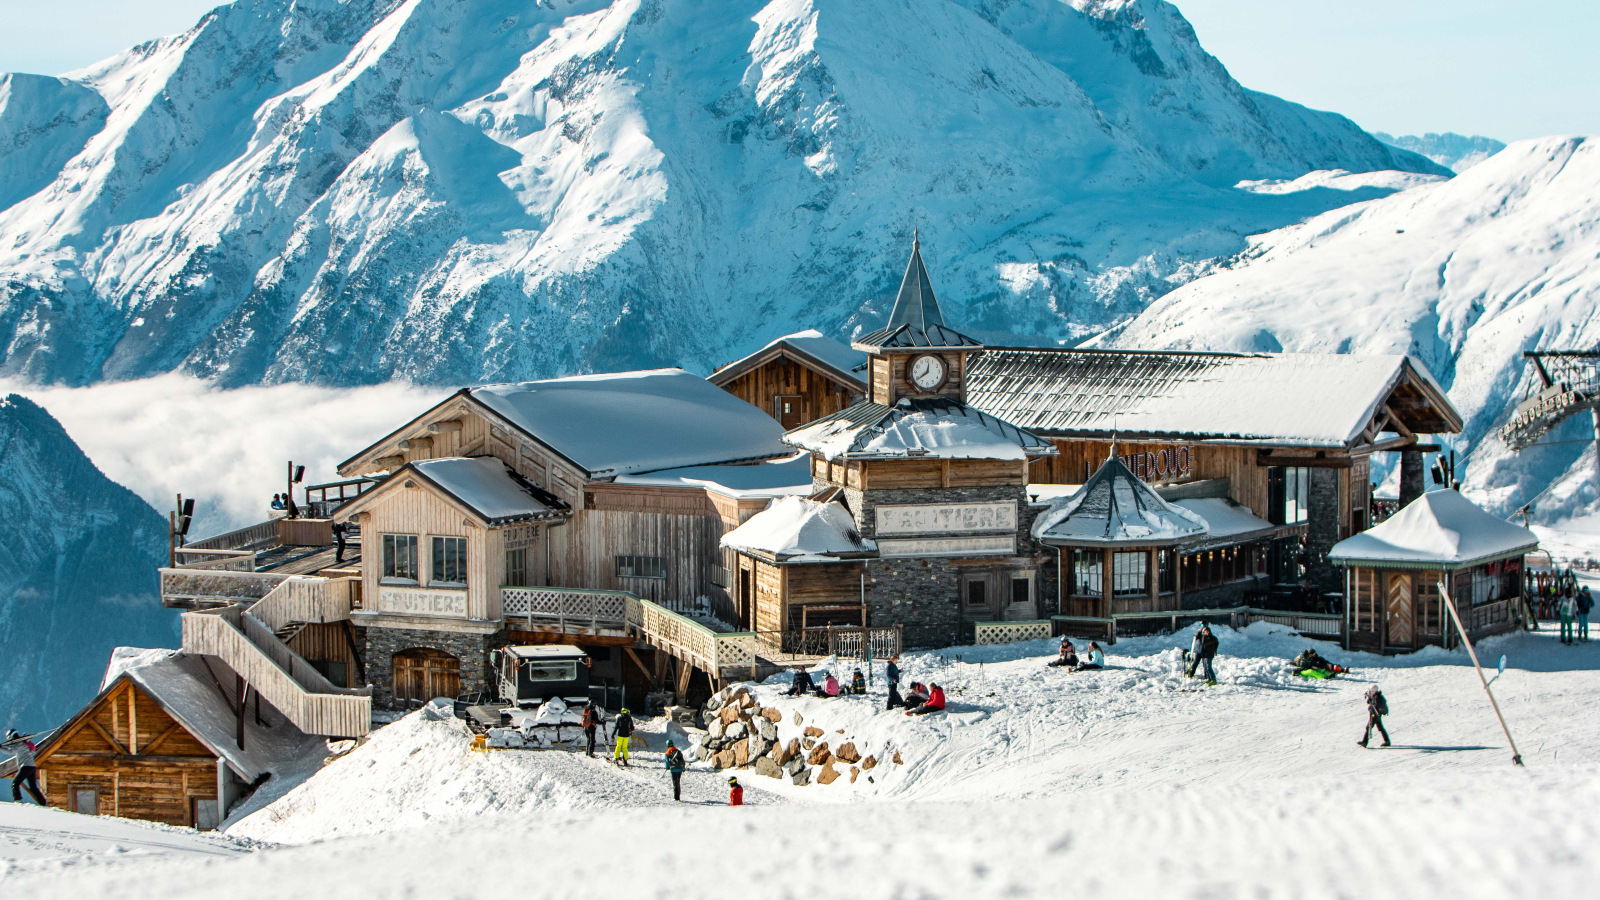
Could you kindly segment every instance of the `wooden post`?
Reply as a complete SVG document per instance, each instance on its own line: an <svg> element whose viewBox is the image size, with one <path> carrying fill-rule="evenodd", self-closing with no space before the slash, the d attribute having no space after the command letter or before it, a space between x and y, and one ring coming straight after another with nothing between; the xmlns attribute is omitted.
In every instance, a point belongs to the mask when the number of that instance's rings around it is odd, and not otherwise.
<svg viewBox="0 0 1600 900"><path fill-rule="evenodd" d="M236 673L236 691L238 701L235 708L236 716L236 744L242 752L245 748L244 728L245 724L245 712L248 688L242 676Z"/></svg>
<svg viewBox="0 0 1600 900"><path fill-rule="evenodd" d="M126 692L128 707L129 737L128 744L128 751L130 755L137 755L139 751L138 746L135 691L130 684Z"/></svg>
<svg viewBox="0 0 1600 900"><path fill-rule="evenodd" d="M1474 665L1475 669L1513 752L1512 762L1518 766L1524 765L1487 680L1483 674L1482 669L1453 598L1446 589L1443 579L1438 582L1439 593L1446 602L1465 646Z"/></svg>
<svg viewBox="0 0 1600 900"><path fill-rule="evenodd" d="M1105 611L1105 616L1110 617L1112 613L1112 599L1114 595L1114 550L1107 549L1102 551L1102 562L1103 566L1102 579L1102 607Z"/></svg>

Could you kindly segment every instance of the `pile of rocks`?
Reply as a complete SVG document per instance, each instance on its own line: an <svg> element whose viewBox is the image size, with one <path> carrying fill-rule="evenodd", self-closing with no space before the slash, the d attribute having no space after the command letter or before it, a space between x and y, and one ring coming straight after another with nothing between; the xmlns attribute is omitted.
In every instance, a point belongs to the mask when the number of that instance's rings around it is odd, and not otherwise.
<svg viewBox="0 0 1600 900"><path fill-rule="evenodd" d="M854 742L835 737L832 748L822 728L806 726L799 712L794 712L791 733L803 727L798 736L782 740L779 733L784 714L776 708L762 706L746 687L738 687L715 694L701 711L707 729L696 750L697 757L718 769L751 768L758 774L773 778L790 778L795 785L830 784L847 774L851 783L878 766L880 759L861 753ZM896 765L902 762L896 750L891 759Z"/></svg>

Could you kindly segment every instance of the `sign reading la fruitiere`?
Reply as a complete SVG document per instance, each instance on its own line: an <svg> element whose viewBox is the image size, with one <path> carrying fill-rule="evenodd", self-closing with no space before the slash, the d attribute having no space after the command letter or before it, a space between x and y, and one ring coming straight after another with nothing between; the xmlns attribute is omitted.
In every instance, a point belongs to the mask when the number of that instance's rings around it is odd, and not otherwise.
<svg viewBox="0 0 1600 900"><path fill-rule="evenodd" d="M880 555L885 557L991 555L1010 555L1015 553L1017 510L1015 502L887 505L875 507L875 524Z"/></svg>
<svg viewBox="0 0 1600 900"><path fill-rule="evenodd" d="M466 589L455 590L382 586L379 592L379 611L392 614L466 617L468 609Z"/></svg>

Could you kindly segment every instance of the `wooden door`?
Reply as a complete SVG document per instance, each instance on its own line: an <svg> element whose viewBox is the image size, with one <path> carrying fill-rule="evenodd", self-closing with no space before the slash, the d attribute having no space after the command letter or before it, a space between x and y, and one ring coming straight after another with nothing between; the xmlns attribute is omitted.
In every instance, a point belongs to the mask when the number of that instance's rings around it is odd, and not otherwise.
<svg viewBox="0 0 1600 900"><path fill-rule="evenodd" d="M1389 573L1388 579L1386 623L1387 634L1385 642L1388 647L1411 647L1414 639L1414 629L1413 588L1411 573Z"/></svg>
<svg viewBox="0 0 1600 900"><path fill-rule="evenodd" d="M777 395L774 399L774 416L785 430L792 430L805 424L804 405L803 397L797 395Z"/></svg>
<svg viewBox="0 0 1600 900"><path fill-rule="evenodd" d="M741 568L739 572L738 593L738 603L737 605L740 630L748 631L752 630L752 596L751 573L748 568Z"/></svg>
<svg viewBox="0 0 1600 900"><path fill-rule="evenodd" d="M456 698L460 692L460 663L457 658L445 652L429 648L418 648L400 652L393 656L394 694L396 700L413 700L424 703L438 697Z"/></svg>

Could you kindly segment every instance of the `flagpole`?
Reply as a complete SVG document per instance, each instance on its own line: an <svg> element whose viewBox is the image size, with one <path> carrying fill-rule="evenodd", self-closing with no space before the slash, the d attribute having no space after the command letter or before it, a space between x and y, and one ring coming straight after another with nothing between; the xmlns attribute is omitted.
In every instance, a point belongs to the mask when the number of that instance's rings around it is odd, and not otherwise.
<svg viewBox="0 0 1600 900"><path fill-rule="evenodd" d="M1512 762L1519 767L1524 765L1502 713L1485 677L1471 641L1468 636L1453 598L1446 588L1445 583L1441 580L1437 583L1441 596L1445 599L1463 643L1467 650L1486 693L1513 752Z"/></svg>

